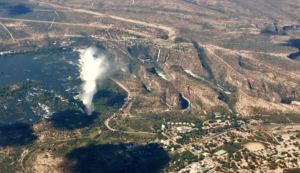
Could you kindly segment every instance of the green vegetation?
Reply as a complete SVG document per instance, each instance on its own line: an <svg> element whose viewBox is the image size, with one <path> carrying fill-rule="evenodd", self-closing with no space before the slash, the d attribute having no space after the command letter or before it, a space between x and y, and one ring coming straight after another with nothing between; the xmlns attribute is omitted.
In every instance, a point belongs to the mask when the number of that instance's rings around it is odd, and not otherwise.
<svg viewBox="0 0 300 173"><path fill-rule="evenodd" d="M185 167L186 166L185 162L187 162L187 164L191 164L190 163L199 161L203 160L204 157L202 155L199 157L193 154L189 151L185 151L181 153L177 153L173 155L170 155L170 163L171 163L169 167L165 168L165 171L170 172L176 172Z"/></svg>
<svg viewBox="0 0 300 173"><path fill-rule="evenodd" d="M174 41L174 43L188 42L190 42L182 37L176 37Z"/></svg>
<svg viewBox="0 0 300 173"><path fill-rule="evenodd" d="M275 141L273 139L270 135L265 132L260 133L261 135L262 136L263 136L266 141L275 145L277 145L279 144Z"/></svg>
<svg viewBox="0 0 300 173"><path fill-rule="evenodd" d="M202 29L211 30L216 29L213 27L214 26L209 23L205 22L199 24L202 25Z"/></svg>
<svg viewBox="0 0 300 173"><path fill-rule="evenodd" d="M241 144L236 144L232 142L234 141L232 141L227 144L221 145L223 146L218 147L215 149L214 150L214 151L218 151L223 149L223 150L227 151L227 152L229 156L229 158L231 158L235 152L244 148Z"/></svg>
<svg viewBox="0 0 300 173"><path fill-rule="evenodd" d="M104 111L108 111L115 112L120 108L121 108L127 95L127 92L125 91L109 78L105 78L97 87L98 87L98 92L94 95L93 102L97 111L101 112Z"/></svg>
<svg viewBox="0 0 300 173"><path fill-rule="evenodd" d="M13 85L9 85L1 86L0 89L0 104L6 103L7 102L16 98L22 97L26 90L33 88L42 88L46 86L45 84L37 82L30 81L27 81L23 82L17 83Z"/></svg>
<svg viewBox="0 0 300 173"><path fill-rule="evenodd" d="M198 56L201 62L204 69L208 72L210 77L209 78L209 79L214 80L215 80L214 74L213 73L209 64L209 60L206 54L205 53L204 49L199 47L198 43L196 41L192 41L192 42L194 45L194 46L198 53Z"/></svg>
<svg viewBox="0 0 300 173"><path fill-rule="evenodd" d="M20 101L15 107L8 109L7 109L0 111L0 117L8 116L18 114L23 113L22 107L22 103Z"/></svg>
<svg viewBox="0 0 300 173"><path fill-rule="evenodd" d="M218 99L223 101L228 104L229 107L233 110L234 110L234 107L237 101L236 95L234 94L226 94L225 92L221 91L219 91L219 94Z"/></svg>
<svg viewBox="0 0 300 173"><path fill-rule="evenodd" d="M254 112L258 115L254 116L254 119L258 120L262 120L263 123L290 123L290 121L295 123L300 122L300 119L298 114L294 113L285 113L278 111L277 112L275 111L270 112L263 109L253 108ZM271 115L269 116L261 116L263 115Z"/></svg>
<svg viewBox="0 0 300 173"><path fill-rule="evenodd" d="M167 40L168 38L168 34L164 33L160 33L158 37L162 39Z"/></svg>
<svg viewBox="0 0 300 173"><path fill-rule="evenodd" d="M134 46L130 48L131 47L128 47L128 51L132 57L136 58L147 59L152 59L152 58L149 54L149 48L141 45L140 44L138 45L134 45Z"/></svg>
<svg viewBox="0 0 300 173"><path fill-rule="evenodd" d="M24 165L25 167L30 168L32 165L31 164L38 154L42 153L44 152L44 148L39 148L35 150L29 154L28 154L24 160L25 160Z"/></svg>
<svg viewBox="0 0 300 173"><path fill-rule="evenodd" d="M294 168L292 169L286 169L285 168L284 173L299 173L300 172L300 168Z"/></svg>
<svg viewBox="0 0 300 173"><path fill-rule="evenodd" d="M52 104L53 105L55 104L55 100L56 98L55 93L48 92L44 92L44 93L37 95L37 97L33 98L30 102L29 104L32 106L38 106L38 103L44 102L48 102Z"/></svg>
<svg viewBox="0 0 300 173"><path fill-rule="evenodd" d="M21 147L14 149L14 152L11 152L9 155L9 157L3 157L6 155L1 155L1 159L0 166L2 172L22 172L21 164L11 164L14 163L18 163L21 155L23 151Z"/></svg>

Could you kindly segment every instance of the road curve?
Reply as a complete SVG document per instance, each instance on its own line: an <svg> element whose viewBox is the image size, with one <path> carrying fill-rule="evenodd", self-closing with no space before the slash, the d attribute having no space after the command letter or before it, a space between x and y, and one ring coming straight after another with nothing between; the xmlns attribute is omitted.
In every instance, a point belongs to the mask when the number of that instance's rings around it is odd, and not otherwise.
<svg viewBox="0 0 300 173"><path fill-rule="evenodd" d="M160 25L161 24L148 23L136 20L124 18L122 17L111 15L109 15L93 11L84 9L77 9L69 7L65 7L58 5L50 3L44 2L36 2L40 5L46 4L44 5L48 7L51 6L57 8L67 9L70 10L77 12L90 14L94 15L99 16L109 17L113 19L127 22L137 24L160 29L168 31L168 40L174 40L176 36L176 29L171 27Z"/></svg>

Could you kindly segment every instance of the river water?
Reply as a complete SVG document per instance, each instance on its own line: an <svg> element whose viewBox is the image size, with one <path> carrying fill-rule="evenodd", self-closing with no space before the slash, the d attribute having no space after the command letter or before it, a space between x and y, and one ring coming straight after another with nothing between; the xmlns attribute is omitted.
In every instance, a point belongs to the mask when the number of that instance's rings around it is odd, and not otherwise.
<svg viewBox="0 0 300 173"><path fill-rule="evenodd" d="M0 73L3 72L3 73L0 77L0 86L9 85L23 81L30 80L45 83L48 87L41 89L33 89L26 91L26 94L22 97L0 106L0 111L4 109L8 109L14 106L19 102L22 102L22 105L24 113L2 117L0 117L0 126L10 124L14 124L19 119L23 119L21 123L26 123L30 124L34 123L42 118L46 118L46 114L51 114L55 109L48 105L44 105L44 107L36 108L31 107L28 102L37 95L46 91L49 92L58 91L61 98L70 99L77 95L79 90L79 84L73 84L69 82L66 82L66 79L75 79L79 78L79 65L78 67L79 53L77 52L73 52L69 54L59 55L54 55L42 57L19 56L11 57L13 56L4 57L0 57Z"/></svg>

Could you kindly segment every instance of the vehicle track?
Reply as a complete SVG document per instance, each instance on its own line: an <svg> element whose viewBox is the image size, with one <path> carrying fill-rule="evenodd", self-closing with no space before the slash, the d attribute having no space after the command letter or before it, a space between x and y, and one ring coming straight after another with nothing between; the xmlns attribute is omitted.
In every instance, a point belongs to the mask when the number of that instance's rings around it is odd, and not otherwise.
<svg viewBox="0 0 300 173"><path fill-rule="evenodd" d="M15 40L12 34L1 21L0 23L7 32L8 32L12 39L15 44Z"/></svg>

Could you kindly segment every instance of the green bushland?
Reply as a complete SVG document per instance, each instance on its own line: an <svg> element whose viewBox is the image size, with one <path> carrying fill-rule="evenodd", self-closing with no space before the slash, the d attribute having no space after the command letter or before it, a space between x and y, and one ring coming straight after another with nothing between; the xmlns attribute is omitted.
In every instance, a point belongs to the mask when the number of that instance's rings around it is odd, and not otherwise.
<svg viewBox="0 0 300 173"><path fill-rule="evenodd" d="M93 102L97 112L108 111L115 112L120 108L121 108L124 103L124 100L127 96L127 92L125 91L109 78L107 78L103 80L97 85L98 92L94 95Z"/></svg>
<svg viewBox="0 0 300 173"><path fill-rule="evenodd" d="M291 169L286 169L285 168L284 173L299 173L300 172L300 168L293 168Z"/></svg>
<svg viewBox="0 0 300 173"><path fill-rule="evenodd" d="M147 59L152 59L152 58L149 54L149 48L145 46L143 46L139 44L137 45L135 45L131 47L128 47L128 51L132 57L136 58Z"/></svg>
<svg viewBox="0 0 300 173"><path fill-rule="evenodd" d="M4 154L2 159L1 157L1 159L0 166L1 172L22 172L21 164L17 164L15 163L19 163L20 157L23 151L23 148L21 147L17 147L10 151L14 151L9 153L9 157L4 157ZM11 164L14 163L16 164ZM2 158L2 155L1 156Z"/></svg>
<svg viewBox="0 0 300 173"><path fill-rule="evenodd" d="M232 142L229 142L229 143L216 148L215 150L214 148L214 152L216 152L223 149L223 150L227 151L227 152L230 158L231 157L232 157L234 153L238 151L239 150L243 149L244 147L240 144L236 144Z"/></svg>
<svg viewBox="0 0 300 173"><path fill-rule="evenodd" d="M23 113L22 107L22 103L20 102L18 102L17 105L12 108L8 109L7 109L0 111L0 117L8 116L18 114Z"/></svg>
<svg viewBox="0 0 300 173"><path fill-rule="evenodd" d="M214 26L209 23L205 22L201 22L200 24L202 27L202 29L212 30L216 28L212 27Z"/></svg>
<svg viewBox="0 0 300 173"><path fill-rule="evenodd" d="M186 39L185 39L182 37L176 37L174 41L174 43L188 42L190 41Z"/></svg>
<svg viewBox="0 0 300 173"><path fill-rule="evenodd" d="M51 103L53 105L55 104L55 100L56 98L55 93L47 92L43 92L45 93L42 93L38 95L36 95L38 96L34 98L28 103L32 106L36 106L39 104L37 103L45 102L46 102L46 101Z"/></svg>
<svg viewBox="0 0 300 173"><path fill-rule="evenodd" d="M215 79L214 75L209 64L210 63L208 58L203 48L199 47L198 43L196 41L192 41L192 42L194 45L194 46L198 53L198 56L201 62L204 69L208 72L210 77L208 78L214 81Z"/></svg>
<svg viewBox="0 0 300 173"><path fill-rule="evenodd" d="M300 122L299 114L295 113L284 113L280 111L268 111L264 109L257 108L253 108L253 112L257 113L256 114L256 115L252 117L257 120L262 120L263 123L296 123ZM263 115L270 115L268 116L261 116Z"/></svg>
<svg viewBox="0 0 300 173"><path fill-rule="evenodd" d="M0 87L0 104L2 104L14 99L21 97L22 97L26 90L33 88L41 88L46 87L46 85L42 83L30 81L23 81L25 82L21 82L14 84L16 86L11 85L7 85L3 86Z"/></svg>
<svg viewBox="0 0 300 173"><path fill-rule="evenodd" d="M263 132L256 132L254 133L258 136L253 136L248 139L255 139L259 141L263 141L268 142L272 144L278 145L278 143L271 138L267 133Z"/></svg>
<svg viewBox="0 0 300 173"><path fill-rule="evenodd" d="M232 93L234 94L226 94L225 92L221 91L219 91L218 99L223 101L227 104L228 104L229 107L233 110L234 110L234 107L237 101L237 99L236 94Z"/></svg>
<svg viewBox="0 0 300 173"><path fill-rule="evenodd" d="M171 163L168 167L164 169L167 172L178 172L178 171L186 166L186 161L189 164L193 163L191 162L196 162L200 161L204 159L204 156L200 155L202 156L199 157L193 154L189 151L185 151L181 153L177 153L170 155L170 163Z"/></svg>

